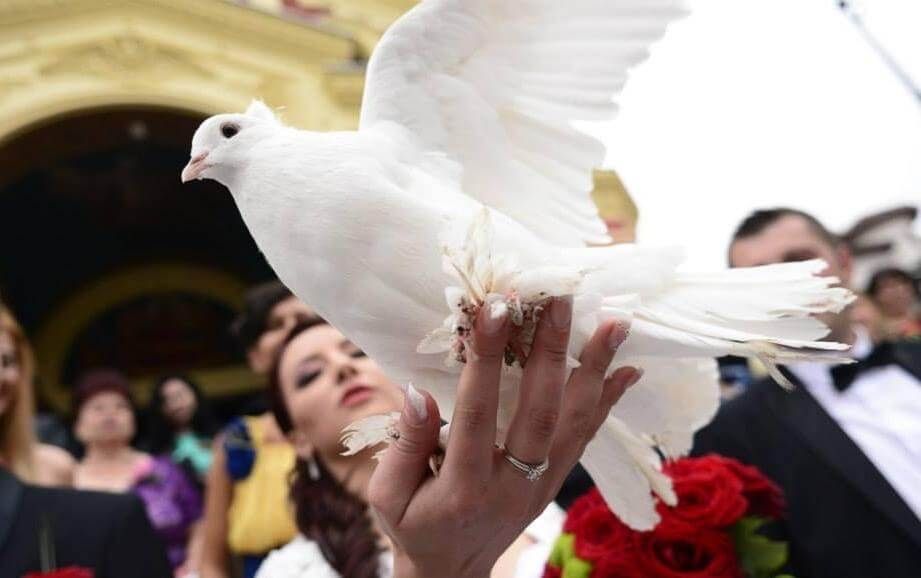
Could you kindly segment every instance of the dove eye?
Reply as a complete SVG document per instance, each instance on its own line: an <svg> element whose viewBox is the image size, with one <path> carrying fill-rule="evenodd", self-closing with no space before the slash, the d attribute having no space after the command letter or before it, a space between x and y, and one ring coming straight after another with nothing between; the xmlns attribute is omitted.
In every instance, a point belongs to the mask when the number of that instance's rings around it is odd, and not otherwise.
<svg viewBox="0 0 921 578"><path fill-rule="evenodd" d="M229 139L236 135L240 130L238 125L231 123L226 123L221 126L221 133L225 138Z"/></svg>

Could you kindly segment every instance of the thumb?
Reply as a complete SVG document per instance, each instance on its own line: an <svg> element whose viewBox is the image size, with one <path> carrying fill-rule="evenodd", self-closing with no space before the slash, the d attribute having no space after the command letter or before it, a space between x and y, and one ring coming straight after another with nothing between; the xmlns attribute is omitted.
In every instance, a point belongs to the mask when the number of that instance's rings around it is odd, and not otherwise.
<svg viewBox="0 0 921 578"><path fill-rule="evenodd" d="M393 441L384 454L372 477L368 492L369 503L392 525L398 524L419 486L427 475L429 459L436 450L441 422L437 405L428 393L420 392L410 384L404 387L404 406L397 425L400 437Z"/></svg>

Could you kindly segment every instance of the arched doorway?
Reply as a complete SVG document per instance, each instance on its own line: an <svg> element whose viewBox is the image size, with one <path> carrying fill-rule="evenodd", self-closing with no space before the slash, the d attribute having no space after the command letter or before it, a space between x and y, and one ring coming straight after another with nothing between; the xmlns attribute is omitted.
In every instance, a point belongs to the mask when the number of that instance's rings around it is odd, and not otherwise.
<svg viewBox="0 0 921 578"><path fill-rule="evenodd" d="M40 369L38 386L41 400L58 413L67 409L71 384L87 368L108 365L123 370L133 379L142 400L151 379L164 371L182 370L196 375L213 398L230 398L252 390L256 380L244 368L226 331L247 286L273 276L244 226L228 192L214 182L179 183L179 172L187 160L190 138L202 117L187 112L150 107L123 107L82 111L37 126L0 145L0 248L0 289L35 341Z"/></svg>
<svg viewBox="0 0 921 578"><path fill-rule="evenodd" d="M357 125L365 58L385 26L415 0L383 4L364 0L337 0L317 17L304 18L292 3L164 0L77 0L70 2L10 0L0 10L0 212L0 289L22 319L39 352L39 398L54 411L67 410L69 385L82 368L102 362L122 365L134 378L141 395L151 374L170 365L195 368L211 395L225 399L252 388L253 376L244 370L226 339L225 324L238 306L245 285L271 275L240 223L230 196L208 182L179 188L178 173L187 160L190 138L202 115L243 110L254 96L281 110L286 123L306 128L342 130Z"/></svg>

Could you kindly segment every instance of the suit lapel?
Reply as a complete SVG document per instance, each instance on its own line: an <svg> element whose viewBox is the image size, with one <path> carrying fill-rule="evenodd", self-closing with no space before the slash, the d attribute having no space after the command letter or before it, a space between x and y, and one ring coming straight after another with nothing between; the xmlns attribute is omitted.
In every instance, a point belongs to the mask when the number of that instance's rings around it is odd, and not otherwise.
<svg viewBox="0 0 921 578"><path fill-rule="evenodd" d="M897 363L900 366L921 382L921 340L906 341L898 342L894 344L893 354Z"/></svg>
<svg viewBox="0 0 921 578"><path fill-rule="evenodd" d="M784 370L784 374L797 386L793 391L785 391L779 386L772 388L769 397L769 405L779 418L801 437L825 462L862 494L885 516L921 546L921 523L901 498L862 451L807 391L793 373Z"/></svg>
<svg viewBox="0 0 921 578"><path fill-rule="evenodd" d="M0 466L0 552L3 548L15 522L23 492L23 485L9 472L4 468Z"/></svg>

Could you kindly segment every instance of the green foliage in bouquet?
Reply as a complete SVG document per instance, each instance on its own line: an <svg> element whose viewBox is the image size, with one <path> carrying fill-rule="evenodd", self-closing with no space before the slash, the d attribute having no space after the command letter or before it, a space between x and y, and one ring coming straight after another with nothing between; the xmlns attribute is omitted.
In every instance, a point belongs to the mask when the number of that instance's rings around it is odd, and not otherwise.
<svg viewBox="0 0 921 578"><path fill-rule="evenodd" d="M755 469L724 457L712 455L701 458L688 458L667 463L664 470L671 478L679 503L673 508L659 502L660 523L652 532L638 532L627 527L610 511L597 490L593 490L575 502L568 512L564 532L557 541L545 569L544 578L793 578L788 575L777 576L788 559L788 545L772 540L761 533L766 524L783 516L785 505L780 489Z"/></svg>
<svg viewBox="0 0 921 578"><path fill-rule="evenodd" d="M746 576L753 578L774 578L776 573L781 569L788 559L789 548L786 543L772 540L757 532L771 520L763 517L753 516L740 519L730 530L738 557ZM776 578L793 578L788 575L781 575Z"/></svg>

